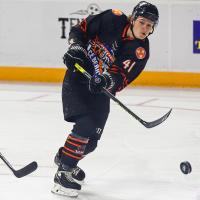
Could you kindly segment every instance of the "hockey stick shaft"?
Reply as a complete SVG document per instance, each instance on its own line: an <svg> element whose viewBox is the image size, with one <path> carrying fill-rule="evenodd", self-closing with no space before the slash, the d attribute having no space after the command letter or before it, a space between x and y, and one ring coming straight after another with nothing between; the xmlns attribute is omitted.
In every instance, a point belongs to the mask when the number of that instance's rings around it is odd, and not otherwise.
<svg viewBox="0 0 200 200"><path fill-rule="evenodd" d="M160 118L156 120L151 122L147 122L142 119L134 113L119 100L111 93L106 89L104 88L102 89L103 93L104 93L110 98L114 101L121 107L137 120L143 125L147 128L151 128L156 126L160 124L166 120L170 114L172 110L171 108L165 115ZM75 66L78 71L79 71L89 80L91 79L91 75L83 68L77 63L76 62Z"/></svg>
<svg viewBox="0 0 200 200"><path fill-rule="evenodd" d="M25 176L31 173L37 169L37 163L34 161L30 163L24 167L18 170L15 170L9 162L2 154L3 153L0 153L0 157L3 161L13 173L17 178L20 178Z"/></svg>

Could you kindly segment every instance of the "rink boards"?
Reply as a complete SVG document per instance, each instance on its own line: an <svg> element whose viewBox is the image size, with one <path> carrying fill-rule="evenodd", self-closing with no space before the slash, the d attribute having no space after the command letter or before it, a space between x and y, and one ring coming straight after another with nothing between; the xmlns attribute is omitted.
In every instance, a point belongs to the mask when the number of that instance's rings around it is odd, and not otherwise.
<svg viewBox="0 0 200 200"><path fill-rule="evenodd" d="M184 72L167 72L149 71L145 71L130 85L133 86L137 85L146 86L159 86L192 87L200 87L200 73ZM45 68L25 67L0 67L0 80L7 81L16 81L39 82L50 82L54 83L58 82L62 82L66 69L64 68Z"/></svg>

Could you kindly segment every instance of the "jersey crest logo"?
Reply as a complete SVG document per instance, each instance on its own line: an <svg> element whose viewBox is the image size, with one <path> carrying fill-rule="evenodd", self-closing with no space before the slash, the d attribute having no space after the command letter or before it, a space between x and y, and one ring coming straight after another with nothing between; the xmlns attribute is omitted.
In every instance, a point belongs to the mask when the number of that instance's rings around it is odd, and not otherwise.
<svg viewBox="0 0 200 200"><path fill-rule="evenodd" d="M112 9L112 13L118 16L121 16L123 14L122 11L121 11L117 9Z"/></svg>
<svg viewBox="0 0 200 200"><path fill-rule="evenodd" d="M138 47L136 50L136 55L138 59L144 59L146 55L146 52L144 48L142 47Z"/></svg>

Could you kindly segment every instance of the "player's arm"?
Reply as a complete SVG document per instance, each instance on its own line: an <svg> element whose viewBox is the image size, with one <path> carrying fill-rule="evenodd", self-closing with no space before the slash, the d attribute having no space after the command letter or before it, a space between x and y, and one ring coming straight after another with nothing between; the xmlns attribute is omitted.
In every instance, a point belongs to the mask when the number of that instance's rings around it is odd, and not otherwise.
<svg viewBox="0 0 200 200"><path fill-rule="evenodd" d="M126 15L124 15L121 11L117 11L121 13L117 14L116 15L116 10L112 10L110 9L95 15L91 15L80 22L82 23L76 24L78 25L72 27L70 32L69 35L69 42L72 41L80 43L86 45L89 39L93 39L97 36L103 32L108 34L109 35L115 34L119 29L121 25L125 23L125 19L127 19Z"/></svg>
<svg viewBox="0 0 200 200"><path fill-rule="evenodd" d="M96 15L90 16L85 19L79 24L76 24L78 25L72 27L70 32L68 41L69 43L69 47L68 51L64 54L63 61L66 66L72 71L74 70L74 64L77 63L84 67L85 65L83 64L87 63L88 57L86 47L89 37L90 39L96 36L99 31L100 27L101 15L103 14L98 14L100 15Z"/></svg>
<svg viewBox="0 0 200 200"><path fill-rule="evenodd" d="M120 91L137 78L143 70L144 69L149 58L149 42L147 38L145 41L141 41L140 44L129 41L124 41L123 45L121 46L120 51L116 56L116 58L114 62L111 67L107 70L110 76L112 81L109 80L107 75L107 81L106 88L108 89L114 94L119 91ZM110 82L113 84L109 85Z"/></svg>
<svg viewBox="0 0 200 200"><path fill-rule="evenodd" d="M107 33L108 36L112 37L118 30L123 23L126 16L123 14L119 16L119 15L114 14L112 10L107 10L97 15L93 15L88 17L81 22L81 23L76 25L72 27L70 32L69 35L69 49L67 53L65 54L64 59L64 63L69 67L71 66L72 69L74 69L74 63L76 62L83 66L84 66L84 60L89 58L87 56L86 46L88 42L89 39L93 39L99 36L102 32ZM74 60L75 62L72 61Z"/></svg>
<svg viewBox="0 0 200 200"><path fill-rule="evenodd" d="M132 82L138 77L145 67L148 59L145 59L141 61L136 61L131 58L133 57L128 57L120 59L116 60L116 61L109 70L109 72L115 81L115 84L112 90L115 92L121 91L123 89L129 84Z"/></svg>
<svg viewBox="0 0 200 200"><path fill-rule="evenodd" d="M143 61L137 62L134 61L131 56L126 56L128 57L119 57L112 65L107 71L100 75L93 76L91 80L90 81L90 88L89 88L91 92L96 93L101 92L102 88L103 87L107 89L114 94L120 91L125 88L128 84L135 80L143 70L146 64L148 59L144 59Z"/></svg>

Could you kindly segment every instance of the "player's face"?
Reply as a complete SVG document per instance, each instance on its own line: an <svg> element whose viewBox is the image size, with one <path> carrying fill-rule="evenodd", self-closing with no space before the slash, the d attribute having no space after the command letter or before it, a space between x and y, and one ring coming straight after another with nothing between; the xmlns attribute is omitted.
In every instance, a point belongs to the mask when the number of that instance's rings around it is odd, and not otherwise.
<svg viewBox="0 0 200 200"><path fill-rule="evenodd" d="M133 32L136 38L141 39L143 39L147 37L153 30L154 23L150 20L146 18L139 16L133 23Z"/></svg>

